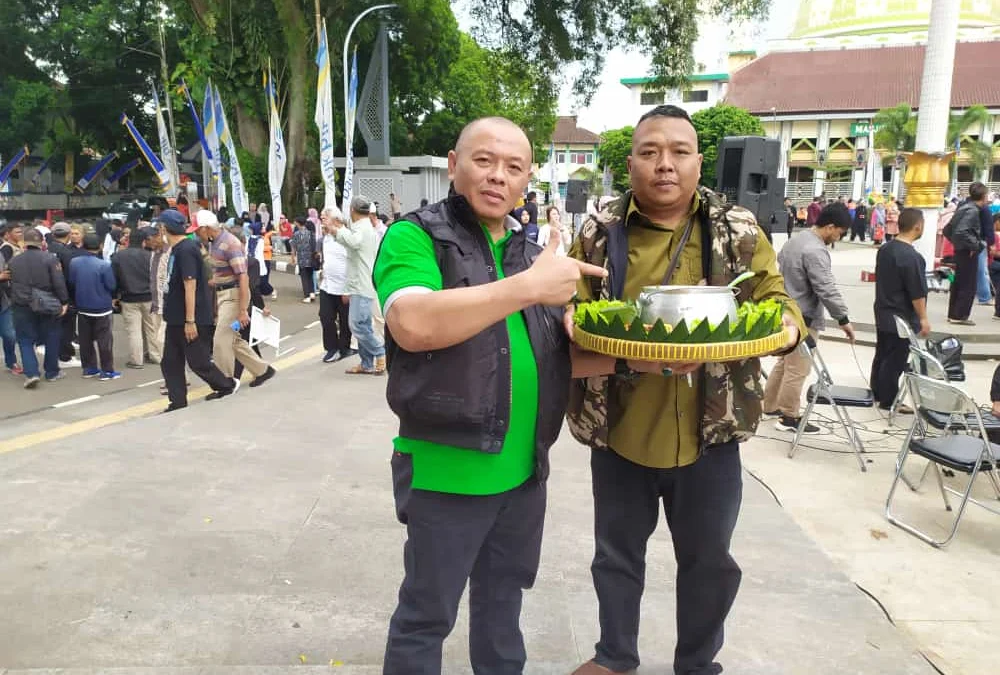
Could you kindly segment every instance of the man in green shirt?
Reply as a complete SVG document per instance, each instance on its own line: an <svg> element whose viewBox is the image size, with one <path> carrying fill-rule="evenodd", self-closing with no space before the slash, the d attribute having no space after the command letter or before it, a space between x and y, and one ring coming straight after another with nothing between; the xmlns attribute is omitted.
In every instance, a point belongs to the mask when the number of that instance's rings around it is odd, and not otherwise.
<svg viewBox="0 0 1000 675"><path fill-rule="evenodd" d="M389 377L386 398L401 422L391 461L397 516L408 527L404 556L405 576L389 629L383 675L440 675L443 642L454 626L462 594L468 582L470 606L470 661L479 675L519 675L527 658L519 625L522 591L532 586L538 566L545 507L548 451L562 428L570 375L568 340L562 325L563 308L574 293L581 274L605 274L600 268L556 255L557 235L544 250L513 229L514 221L507 216L529 182L532 146L521 129L505 118L488 118L469 123L448 156L452 192L446 200L423 207L393 224L384 237L374 268L374 281L385 318Z"/></svg>
<svg viewBox="0 0 1000 675"><path fill-rule="evenodd" d="M638 665L639 608L644 585L646 544L657 525L661 503L671 532L677 565L677 641L673 665L675 675L715 675L723 670L714 660L723 643L723 624L738 590L742 573L728 551L739 512L742 487L738 442L751 437L760 416L759 360L730 364L656 363L616 360L572 347L574 387L568 412L573 436L590 446L595 514L595 554L591 570L599 602L601 635L593 658L575 671L574 675L631 674ZM579 297L587 301L595 296L635 299L646 285L724 285L744 271L753 271L755 277L740 285L738 301L778 299L785 303L784 323L790 335L784 350L794 349L805 330L800 313L786 293L772 247L748 211L723 204L713 192L698 187L702 159L695 130L686 112L674 106L659 106L642 117L634 130L629 166L631 190L586 222L569 256L608 267L610 276L598 285L586 280L579 285ZM572 333L572 311L566 311L566 330Z"/></svg>

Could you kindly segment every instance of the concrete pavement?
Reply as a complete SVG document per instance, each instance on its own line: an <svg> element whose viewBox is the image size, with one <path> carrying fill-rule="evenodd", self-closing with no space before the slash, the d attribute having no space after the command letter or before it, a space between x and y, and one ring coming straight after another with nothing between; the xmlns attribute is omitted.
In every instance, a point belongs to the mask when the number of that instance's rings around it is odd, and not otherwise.
<svg viewBox="0 0 1000 675"><path fill-rule="evenodd" d="M95 396L112 397L124 408L141 398L135 391L150 386L155 393L161 377L159 365L146 364L140 371L125 367L128 358L124 324L119 314L113 320L115 366L123 375L117 380L102 383L93 379L83 380L80 367L65 368L67 378L54 383L42 382L32 391L22 390L23 378L0 371L0 423L6 423L14 418L56 406L75 405L77 401ZM283 334L288 335L302 330L318 321L318 303L304 304L298 279L284 274L273 274L272 285L278 290L278 300L266 299L275 315L281 319ZM316 340L320 340L317 325Z"/></svg>
<svg viewBox="0 0 1000 675"><path fill-rule="evenodd" d="M168 415L135 417L104 400L73 406L73 417L120 416L102 429L23 446L10 437L51 427L55 418L39 415L0 430L0 593L0 674L52 672L87 673L281 673L304 669L376 675L400 577L403 528L394 520L388 462L395 423L384 402L385 379L345 375L341 364L322 365L310 335L289 339L302 356L266 386ZM733 549L744 570L742 590L730 619L722 659L728 672L760 675L933 674L910 637L901 633L808 536L762 485L747 474L743 510ZM555 449L542 563L536 589L527 594L522 624L527 637L530 675L565 674L590 655L598 634L596 603L588 569L593 546L588 453L564 433ZM667 529L662 527L650 543L641 643L644 675L669 674L674 635L673 562ZM465 609L445 649L446 674L468 674ZM782 441L757 440L744 449L747 457L782 453ZM807 484L812 475L812 455L787 462ZM840 468L852 480L857 471Z"/></svg>

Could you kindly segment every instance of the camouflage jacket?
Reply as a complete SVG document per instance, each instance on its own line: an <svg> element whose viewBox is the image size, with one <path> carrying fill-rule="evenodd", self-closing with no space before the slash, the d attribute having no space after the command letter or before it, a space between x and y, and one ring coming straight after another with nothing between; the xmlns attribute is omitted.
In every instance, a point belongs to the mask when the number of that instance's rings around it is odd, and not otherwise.
<svg viewBox="0 0 1000 675"><path fill-rule="evenodd" d="M733 440L746 441L755 433L761 414L760 360L755 358L744 361L724 363L708 363L701 370L701 448ZM712 191L699 186L700 207L694 216L700 218L702 242L702 269L708 285L725 285L738 275L750 269L761 233L752 213L741 207L728 204ZM632 198L631 193L627 193L584 221L579 234L579 253L583 260L609 269L609 277L589 279L593 298L621 298L627 269L628 245L626 229L623 222ZM570 430L579 442L594 448L607 448L610 430L617 421L616 411L609 409L609 387L620 386L620 378L613 376L599 376L573 380L567 414ZM757 285L768 278L780 277L775 269L755 270L757 275L741 284L737 301L742 302L752 298ZM768 294L781 299L797 314L794 304L779 283L780 292Z"/></svg>

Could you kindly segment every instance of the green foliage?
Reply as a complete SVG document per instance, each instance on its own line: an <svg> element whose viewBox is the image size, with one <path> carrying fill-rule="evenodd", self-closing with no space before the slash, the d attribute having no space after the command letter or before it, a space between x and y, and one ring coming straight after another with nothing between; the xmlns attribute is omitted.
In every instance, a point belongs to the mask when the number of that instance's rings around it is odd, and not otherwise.
<svg viewBox="0 0 1000 675"><path fill-rule="evenodd" d="M892 152L913 151L915 142L917 120L909 104L901 103L894 107L880 110L873 118L873 122L876 128L881 127L874 135L875 147Z"/></svg>
<svg viewBox="0 0 1000 675"><path fill-rule="evenodd" d="M759 136L765 134L760 120L744 109L726 104L718 104L693 114L692 121L698 134L699 150L703 157L701 183L710 187L715 187L716 177L716 166L719 144L725 136Z"/></svg>
<svg viewBox="0 0 1000 675"><path fill-rule="evenodd" d="M266 158L262 156L256 156L243 148L237 147L237 154L246 191L251 203L257 204L262 202L270 204L270 197L267 173Z"/></svg>
<svg viewBox="0 0 1000 675"><path fill-rule="evenodd" d="M634 130L633 126L627 126L620 129L610 130L601 134L601 140L597 152L601 165L607 165L611 170L613 177L613 190L620 193L629 189L629 177L627 165L627 158L631 154L632 138Z"/></svg>
<svg viewBox="0 0 1000 675"><path fill-rule="evenodd" d="M437 86L438 96L433 109L427 112L420 123L404 123L403 129L413 128L413 132L404 144L415 154L432 154L442 156L452 149L462 127L471 120L481 117L498 115L509 118L524 128L537 154L543 153L549 142L554 128L558 94L552 80L525 60L521 52L493 51L482 48L469 35L461 34L458 58L452 63L448 72Z"/></svg>
<svg viewBox="0 0 1000 675"><path fill-rule="evenodd" d="M634 46L651 58L653 74L661 88L683 87L686 77L696 69L692 51L698 35L697 21L700 14L727 19L766 17L769 0L663 0L652 2L645 0L532 0L515 3L492 0L469 0L467 5L476 21L475 36L482 45L519 50L546 72L559 71L564 66L573 62L579 66L573 87L581 102L588 103L592 97L608 51L619 46Z"/></svg>

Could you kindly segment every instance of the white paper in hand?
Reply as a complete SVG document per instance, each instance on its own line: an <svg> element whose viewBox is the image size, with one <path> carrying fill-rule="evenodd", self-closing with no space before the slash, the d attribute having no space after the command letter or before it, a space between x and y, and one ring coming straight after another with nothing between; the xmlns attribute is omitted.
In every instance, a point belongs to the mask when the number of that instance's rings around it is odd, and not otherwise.
<svg viewBox="0 0 1000 675"><path fill-rule="evenodd" d="M265 344L272 347L276 350L276 356L280 356L292 350L282 351L280 347L281 337L281 322L276 316L264 316L263 312L257 307L253 307L251 313L250 336L249 344L253 346L261 344Z"/></svg>

